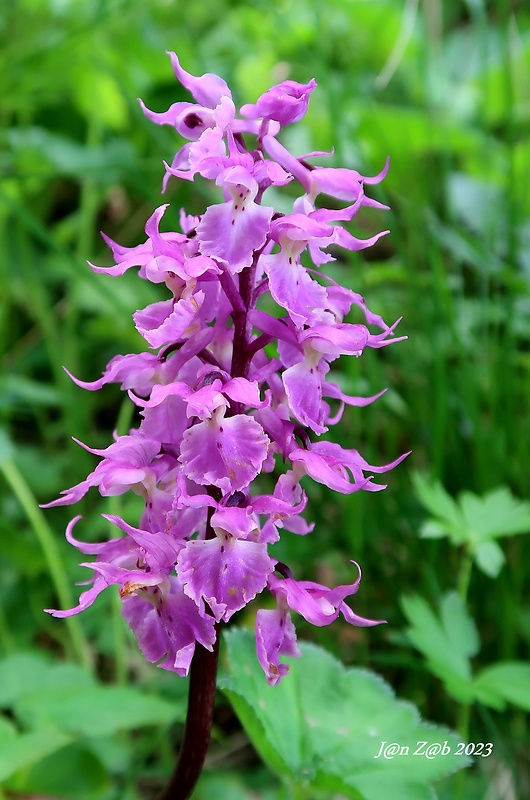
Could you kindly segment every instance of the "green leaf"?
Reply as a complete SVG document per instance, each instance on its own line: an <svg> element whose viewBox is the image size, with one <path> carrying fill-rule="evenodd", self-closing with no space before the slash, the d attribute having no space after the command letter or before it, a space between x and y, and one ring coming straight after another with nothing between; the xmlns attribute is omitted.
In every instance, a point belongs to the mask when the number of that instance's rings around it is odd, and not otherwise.
<svg viewBox="0 0 530 800"><path fill-rule="evenodd" d="M420 533L421 538L441 538L447 534L455 545L465 544L482 572L491 577L497 577L506 559L501 549L494 540L503 536L522 533L530 531L530 503L521 501L514 497L506 487L500 487L480 497L470 492L460 493L457 504L439 483L431 483L416 472L413 479L417 496L421 503L434 515L435 519L429 519L421 526Z"/></svg>
<svg viewBox="0 0 530 800"><path fill-rule="evenodd" d="M99 121L113 129L118 130L125 128L128 116L128 110L127 105L116 83L108 72L100 71L93 69L89 72L83 64L83 68L76 70L75 91L75 99L80 110L87 118L96 115Z"/></svg>
<svg viewBox="0 0 530 800"><path fill-rule="evenodd" d="M419 534L421 538L442 538L447 536L447 529L440 523L434 520L430 519L421 525Z"/></svg>
<svg viewBox="0 0 530 800"><path fill-rule="evenodd" d="M452 538L455 544L465 543L465 522L461 512L455 501L446 491L440 482L431 482L416 472L413 476L414 489L419 500L426 509L437 518L438 536L442 535L440 529Z"/></svg>
<svg viewBox="0 0 530 800"><path fill-rule="evenodd" d="M45 176L50 173L76 177L87 175L107 185L120 178L123 172L131 168L134 162L134 155L131 145L126 140L112 139L98 146L89 147L66 136L54 133L43 127L27 127L8 131L7 136L9 144L21 162L26 162L29 158L33 159L33 168Z"/></svg>
<svg viewBox="0 0 530 800"><path fill-rule="evenodd" d="M7 432L4 428L0 428L0 462L11 460L14 456L14 447L9 436Z"/></svg>
<svg viewBox="0 0 530 800"><path fill-rule="evenodd" d="M503 662L493 665L481 671L475 680L475 686L477 695L482 702L501 710L505 707L505 703L509 702L525 710L530 712L530 664L521 662Z"/></svg>
<svg viewBox="0 0 530 800"><path fill-rule="evenodd" d="M466 637L474 629L462 609L458 610L459 615L455 631L447 631L452 626L448 611L457 605L454 598L446 601L443 625L425 600L419 596L401 597L400 602L404 613L410 625L406 633L413 645L425 656L430 670L445 683L448 691L459 700L468 702L472 696L471 670L469 662L469 648L476 646L476 640L470 644L465 641Z"/></svg>
<svg viewBox="0 0 530 800"><path fill-rule="evenodd" d="M0 782L22 769L25 769L36 763L45 757L69 743L70 737L65 733L51 729L44 729L15 736L6 741L3 741L0 750Z"/></svg>
<svg viewBox="0 0 530 800"><path fill-rule="evenodd" d="M230 771L223 769L214 772L209 770L203 772L193 796L194 800L237 800L256 800L259 796L259 800L280 800L277 786L269 787L272 782L277 783L268 771L262 777L255 767L252 771L252 785L250 786L249 776L239 771Z"/></svg>
<svg viewBox="0 0 530 800"><path fill-rule="evenodd" d="M440 604L441 618L445 632L454 649L465 657L472 657L478 653L480 645L478 633L474 621L469 614L463 601L459 594L453 591L445 595Z"/></svg>
<svg viewBox="0 0 530 800"><path fill-rule="evenodd" d="M110 787L110 776L96 756L79 743L74 743L46 756L22 775L15 775L12 780L14 788L18 791L27 794L72 800L88 800L100 798L107 793ZM11 788L9 782L6 788Z"/></svg>
<svg viewBox="0 0 530 800"><path fill-rule="evenodd" d="M105 736L120 730L136 728L148 725L165 725L184 718L184 708L155 696L143 694L139 690L127 687L90 686L86 687L53 688L33 694L28 694L17 704L16 711L21 720L29 724L35 721L42 725L46 724L55 726L60 730L79 736Z"/></svg>
<svg viewBox="0 0 530 800"><path fill-rule="evenodd" d="M481 541L473 549L474 554L477 566L487 575L492 578L497 577L501 570L506 560L503 551L496 541Z"/></svg>
<svg viewBox="0 0 530 800"><path fill-rule="evenodd" d="M275 752L274 765L279 774L291 784L303 786L305 795L309 796L307 788L340 793L348 797L375 800L388 796L395 800L425 800L432 797L431 782L466 765L469 759L453 754L459 739L453 732L423 722L414 706L396 699L390 687L377 675L364 670L346 668L326 651L311 644L301 644L302 658L290 660L291 670L278 686L268 687L256 657L254 639L250 633L231 629L225 636L228 671L220 686L235 704L236 712L241 707L240 700L244 701L243 725L258 751ZM412 755L419 741L447 743L448 755L430 759ZM393 758L377 757L383 742L400 744L401 752Z"/></svg>
<svg viewBox="0 0 530 800"><path fill-rule="evenodd" d="M16 736L16 729L12 722L3 716L0 716L0 745L4 742L10 740Z"/></svg>
<svg viewBox="0 0 530 800"><path fill-rule="evenodd" d="M506 487L499 487L481 498L468 492L464 492L459 496L459 500L467 526L473 537L480 540L491 539L530 531L530 503L521 501L514 497Z"/></svg>
<svg viewBox="0 0 530 800"><path fill-rule="evenodd" d="M8 708L14 705L27 694L33 695L38 691L56 687L62 690L72 688L82 691L95 683L91 675L82 668L74 664L52 664L43 655L33 652L15 654L0 661L0 707Z"/></svg>
<svg viewBox="0 0 530 800"><path fill-rule="evenodd" d="M0 377L0 408L11 410L19 408L22 404L33 406L55 406L59 405L61 398L60 390L52 385L20 375L13 374Z"/></svg>

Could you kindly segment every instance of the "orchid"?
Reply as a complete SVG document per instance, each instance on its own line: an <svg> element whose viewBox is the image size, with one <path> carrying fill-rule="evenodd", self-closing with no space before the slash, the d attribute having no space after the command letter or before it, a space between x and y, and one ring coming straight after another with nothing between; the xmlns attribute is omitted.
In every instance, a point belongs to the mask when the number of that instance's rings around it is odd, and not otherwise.
<svg viewBox="0 0 530 800"><path fill-rule="evenodd" d="M171 178L212 180L223 195L196 218L180 211L181 232L160 232L168 203L157 208L145 225L146 241L129 249L107 239L116 264L92 269L116 277L135 267L141 279L166 286L166 297L134 313L134 324L146 343L147 353L114 356L99 380L88 382L73 378L81 387L95 391L107 383L118 383L140 409L141 424L102 451L81 445L102 459L86 480L67 490L48 506L75 503L94 486L106 497L132 491L146 502L137 528L117 515L107 517L123 535L99 545L85 545L72 536L73 521L67 528L67 539L83 553L96 554L96 561L83 564L93 571L93 584L74 609L48 612L62 618L87 608L106 587L118 587L124 614L147 661L185 676L199 654L216 652L221 626L262 593L270 597L256 616L257 655L268 683L275 686L290 669L281 657L299 655L292 611L316 626L328 625L341 614L348 623L365 627L380 623L357 615L346 600L360 588L360 569L353 584L331 588L295 577L296 567L278 563L272 548L281 535L308 535L314 526L301 516L306 507L305 480L312 480L344 494L385 489L373 476L395 467L405 455L384 466L370 466L358 452L319 438L339 421L346 405L363 406L376 400L382 392L368 398L346 396L332 378L334 361L343 354L359 358L367 348L376 349L400 341L394 327L367 308L364 298L330 280L320 268L334 258L328 247L359 250L372 246L386 231L363 241L344 228L364 206L384 207L364 194L367 186L383 179L387 167L373 179L351 169L315 167L308 160L316 154L295 157L277 140L282 128L302 119L316 84L285 81L243 107L239 118L227 83L216 75L190 76L173 53L169 54L177 80L190 92L193 102L177 102L162 114L141 108L152 122L171 126L187 140L167 167L164 187ZM301 187L290 214L278 213L267 199L271 186L277 191L288 184ZM278 472L269 494L263 494L262 474ZM354 305L363 314L361 323L344 321ZM328 196L334 200L333 208L314 205ZM337 209L336 200L351 204Z"/></svg>

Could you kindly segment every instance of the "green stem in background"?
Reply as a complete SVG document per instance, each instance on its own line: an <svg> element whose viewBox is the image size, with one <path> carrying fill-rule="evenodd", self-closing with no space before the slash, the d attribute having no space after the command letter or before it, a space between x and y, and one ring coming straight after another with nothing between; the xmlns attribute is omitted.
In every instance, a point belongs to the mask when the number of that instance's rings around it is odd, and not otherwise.
<svg viewBox="0 0 530 800"><path fill-rule="evenodd" d="M47 523L32 493L15 463L11 458L0 459L0 470L19 501L32 527L42 549L56 593L62 608L71 608L74 604L70 590L53 532ZM92 669L90 650L88 642L78 619L73 616L65 619L69 633L72 650L77 660L88 669Z"/></svg>
<svg viewBox="0 0 530 800"><path fill-rule="evenodd" d="M79 232L76 250L76 254L79 259L84 260L87 254L92 252L93 239L98 208L98 200L99 194L97 184L93 178L86 177L82 180L79 213ZM95 149L101 145L103 140L103 125L99 115L93 114L88 118L86 141L87 149Z"/></svg>
<svg viewBox="0 0 530 800"><path fill-rule="evenodd" d="M0 642L5 653L11 653L15 651L16 645L8 625L5 615L0 604ZM2 796L0 794L0 800Z"/></svg>
<svg viewBox="0 0 530 800"><path fill-rule="evenodd" d="M458 710L457 729L462 742L466 743L469 739L469 733L470 715L471 707L469 703L460 703ZM465 794L464 795L467 773L466 769L461 769L455 779L455 800L464 800Z"/></svg>
<svg viewBox="0 0 530 800"><path fill-rule="evenodd" d="M288 796L289 800L305 800L307 796L307 791L304 786L304 785L297 781L294 781L288 785Z"/></svg>
<svg viewBox="0 0 530 800"><path fill-rule="evenodd" d="M113 633L114 655L114 676L116 684L124 686L127 682L128 675L127 664L127 640L125 626L125 622L121 614L122 608L122 600L116 591L112 598L112 621Z"/></svg>
<svg viewBox="0 0 530 800"><path fill-rule="evenodd" d="M457 579L457 590L463 602L466 603L473 564L473 556L467 549L463 554Z"/></svg>
<svg viewBox="0 0 530 800"><path fill-rule="evenodd" d="M97 183L90 177L82 178L79 212L79 227L76 251L77 260L87 269L85 261L87 257L91 257L98 209L99 192ZM75 296L75 290L78 283L76 274L72 274L69 281L68 290L68 298L64 322L63 344L64 352L61 363L67 363L70 370L75 374L79 365L79 352L77 344L79 338L77 334L80 311L79 305ZM103 126L99 115L93 114L88 118L86 140L86 148L91 151L101 145L103 138Z"/></svg>

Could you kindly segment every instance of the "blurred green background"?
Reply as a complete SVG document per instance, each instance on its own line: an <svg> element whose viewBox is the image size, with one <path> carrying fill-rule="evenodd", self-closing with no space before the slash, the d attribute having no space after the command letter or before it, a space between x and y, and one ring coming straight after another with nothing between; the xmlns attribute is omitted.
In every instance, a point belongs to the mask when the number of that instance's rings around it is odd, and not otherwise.
<svg viewBox="0 0 530 800"><path fill-rule="evenodd" d="M180 142L172 130L152 125L141 113L137 96L156 112L187 96L175 80L165 50L174 50L190 73L215 72L226 79L239 106L285 78L318 81L306 119L286 132L285 142L296 153L335 149L335 164L375 175L390 155L390 174L372 194L392 207L390 212L364 210L354 232L362 237L388 227L392 233L365 254L350 254L330 269L335 278L364 295L371 309L390 322L403 315L398 331L409 340L339 367L344 389L370 395L388 385L387 395L366 409L348 409L334 435L377 465L412 449L412 456L388 476L389 489L378 495L333 496L317 484L307 486L316 530L308 538L284 540L282 555L302 576L328 584L351 582L350 557L362 563L364 579L355 610L390 623L367 633L340 624L319 630L299 624L299 634L322 643L347 662L377 668L401 695L414 700L426 717L454 727L459 713L405 638L398 597L414 590L433 603L456 583L463 553L443 540L424 541L418 534L426 516L410 477L414 470L441 482L453 497L465 489L480 495L505 485L520 499L528 498L530 363L530 11L526 0L280 0L245 2L207 0L197 4L155 0L13 0L0 9L0 425L0 504L0 657L25 656L31 676L41 660L84 660L104 683L142 686L151 700L165 698L182 705L186 683L144 664L122 624L113 598L104 596L72 627L41 612L77 596L73 581L88 578L62 536L73 509L37 510L92 470L97 460L70 441L72 435L93 447L106 447L115 428L126 431L132 411L116 385L91 394L76 387L63 372L63 365L82 380L95 380L113 355L143 349L130 313L166 295L130 274L118 279L94 275L86 263L111 264L99 230L125 246L142 242L144 221L161 202L173 203L166 221L177 229L179 207L198 214L213 198L203 186L171 181L165 199L160 196L164 160L170 162ZM66 798L133 798L167 772L178 725L167 740L166 729L142 729L88 749L74 743L70 762L101 777L91 789L48 785L53 768L27 767L6 779L5 792L43 792ZM484 643L477 663L529 658L530 600L525 588L529 541L523 536L502 541L507 562L495 580L474 570L467 599ZM469 776L467 797L485 797L489 780L500 773L509 789L488 799L523 797L528 789L529 740L521 710L493 713L483 709L471 717L470 741L496 741L496 757ZM95 491L80 504L80 538L97 539L109 535L100 512L118 511L134 524L136 499L102 500ZM219 709L218 761L240 733L227 707ZM243 748L240 772L254 762Z"/></svg>

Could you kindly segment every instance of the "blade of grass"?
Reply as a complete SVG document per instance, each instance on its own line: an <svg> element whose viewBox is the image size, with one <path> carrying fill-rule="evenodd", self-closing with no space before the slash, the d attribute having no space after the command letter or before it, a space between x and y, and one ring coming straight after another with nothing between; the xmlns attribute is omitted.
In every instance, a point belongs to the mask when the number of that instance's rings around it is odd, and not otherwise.
<svg viewBox="0 0 530 800"><path fill-rule="evenodd" d="M71 608L74 604L69 585L54 535L27 484L15 463L11 458L0 460L0 470L3 474L6 481L17 498L31 524L45 557L50 575L60 604L64 608ZM88 669L92 669L92 662L89 644L79 621L76 617L65 618L70 638L71 648L76 660Z"/></svg>

